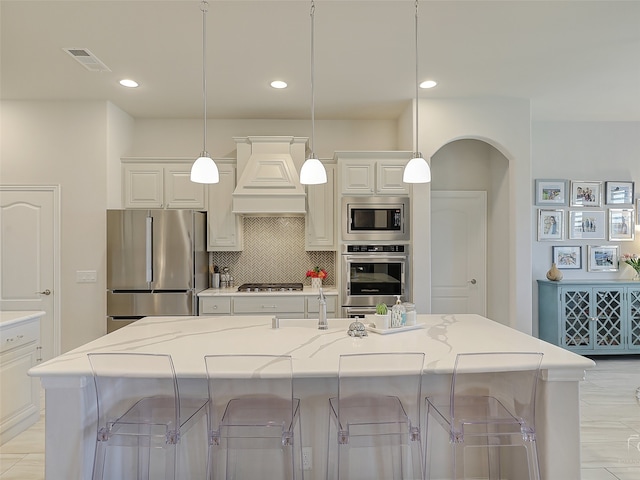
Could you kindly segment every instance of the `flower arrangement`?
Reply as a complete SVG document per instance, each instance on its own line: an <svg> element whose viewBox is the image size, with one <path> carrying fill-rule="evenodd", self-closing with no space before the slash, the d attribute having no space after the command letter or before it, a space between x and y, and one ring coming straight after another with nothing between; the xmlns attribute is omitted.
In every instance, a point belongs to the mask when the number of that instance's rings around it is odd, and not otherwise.
<svg viewBox="0 0 640 480"><path fill-rule="evenodd" d="M631 254L625 253L619 258L625 263L631 266L635 270L636 274L636 278L640 278L640 257L636 254Z"/></svg>
<svg viewBox="0 0 640 480"><path fill-rule="evenodd" d="M325 269L321 269L318 265L312 269L307 271L306 273L306 277L317 278L323 279L327 277L327 272Z"/></svg>

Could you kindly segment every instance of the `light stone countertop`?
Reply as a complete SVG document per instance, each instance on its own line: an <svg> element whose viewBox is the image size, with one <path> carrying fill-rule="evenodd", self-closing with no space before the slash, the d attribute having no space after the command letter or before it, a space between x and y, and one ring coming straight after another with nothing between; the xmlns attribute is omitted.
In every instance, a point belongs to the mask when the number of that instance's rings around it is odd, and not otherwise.
<svg viewBox="0 0 640 480"><path fill-rule="evenodd" d="M543 352L543 380L578 381L583 379L584 371L595 366L593 361L483 317L472 314L444 315L422 315L417 317L424 328L382 335L371 332L363 339L348 336L346 332L353 319L329 319L329 330L317 330L317 319L280 319L280 329L272 329L270 316L174 317L148 317L32 368L28 374L48 380L66 377L87 377L91 375L86 353L121 351L172 354L177 374L181 378L201 378L205 377L204 356L208 354L289 354L293 357L295 377L336 377L340 354L369 352L420 351L426 354L425 373L449 373L453 371L455 354L465 352ZM362 372L370 375L381 372ZM127 376L127 370L123 369L122 375Z"/></svg>
<svg viewBox="0 0 640 480"><path fill-rule="evenodd" d="M266 296L303 296L318 295L318 290L309 286L304 286L302 291L275 291L269 292L265 291L261 292L237 292L238 286L233 287L223 288L209 288L198 293L198 297L215 296ZM327 296L338 296L338 289L334 286L326 285L328 286L323 286L323 293Z"/></svg>
<svg viewBox="0 0 640 480"><path fill-rule="evenodd" d="M42 311L0 311L0 327L7 327L36 318L44 316L46 312Z"/></svg>

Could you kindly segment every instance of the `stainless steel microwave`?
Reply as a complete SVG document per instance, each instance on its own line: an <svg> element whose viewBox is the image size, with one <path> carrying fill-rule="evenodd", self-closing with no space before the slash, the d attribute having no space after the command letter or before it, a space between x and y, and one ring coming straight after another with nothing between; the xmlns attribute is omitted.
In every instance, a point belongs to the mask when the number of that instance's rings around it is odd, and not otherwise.
<svg viewBox="0 0 640 480"><path fill-rule="evenodd" d="M343 197L343 218L342 237L344 241L410 241L409 197L392 197L376 196L366 197Z"/></svg>

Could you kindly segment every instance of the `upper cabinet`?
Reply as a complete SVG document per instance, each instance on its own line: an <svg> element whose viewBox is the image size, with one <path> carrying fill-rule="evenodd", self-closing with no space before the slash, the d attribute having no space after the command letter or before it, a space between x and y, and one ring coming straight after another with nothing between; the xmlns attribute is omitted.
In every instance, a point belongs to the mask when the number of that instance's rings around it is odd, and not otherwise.
<svg viewBox="0 0 640 480"><path fill-rule="evenodd" d="M124 208L157 208L206 210L206 185L190 182L190 171L193 160L175 159L148 159L132 158L122 160L123 184L123 202Z"/></svg>
<svg viewBox="0 0 640 480"><path fill-rule="evenodd" d="M216 159L219 171L220 179L218 184L208 185L207 232L207 251L243 251L243 227L242 216L232 213L232 195L236 186L236 171L235 162L224 163Z"/></svg>
<svg viewBox="0 0 640 480"><path fill-rule="evenodd" d="M410 185L403 182L402 179L404 168L411 156L411 152L336 152L335 157L340 167L340 192L344 195L410 195Z"/></svg>
<svg viewBox="0 0 640 480"><path fill-rule="evenodd" d="M308 251L327 251L336 250L335 214L336 194L335 196L336 168L336 164L324 164L327 174L327 183L318 185L307 185L307 213L305 219L305 249Z"/></svg>

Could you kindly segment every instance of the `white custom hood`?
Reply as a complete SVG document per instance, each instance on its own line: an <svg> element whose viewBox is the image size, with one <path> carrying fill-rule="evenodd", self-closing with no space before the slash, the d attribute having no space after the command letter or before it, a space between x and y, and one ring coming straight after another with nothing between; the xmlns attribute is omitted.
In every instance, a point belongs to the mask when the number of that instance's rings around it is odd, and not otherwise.
<svg viewBox="0 0 640 480"><path fill-rule="evenodd" d="M299 179L299 171L305 159L307 138L281 136L277 137L254 137L234 137L237 147L237 171L238 179L236 188L233 194L233 213L248 215L304 215L306 211L306 192Z"/></svg>

